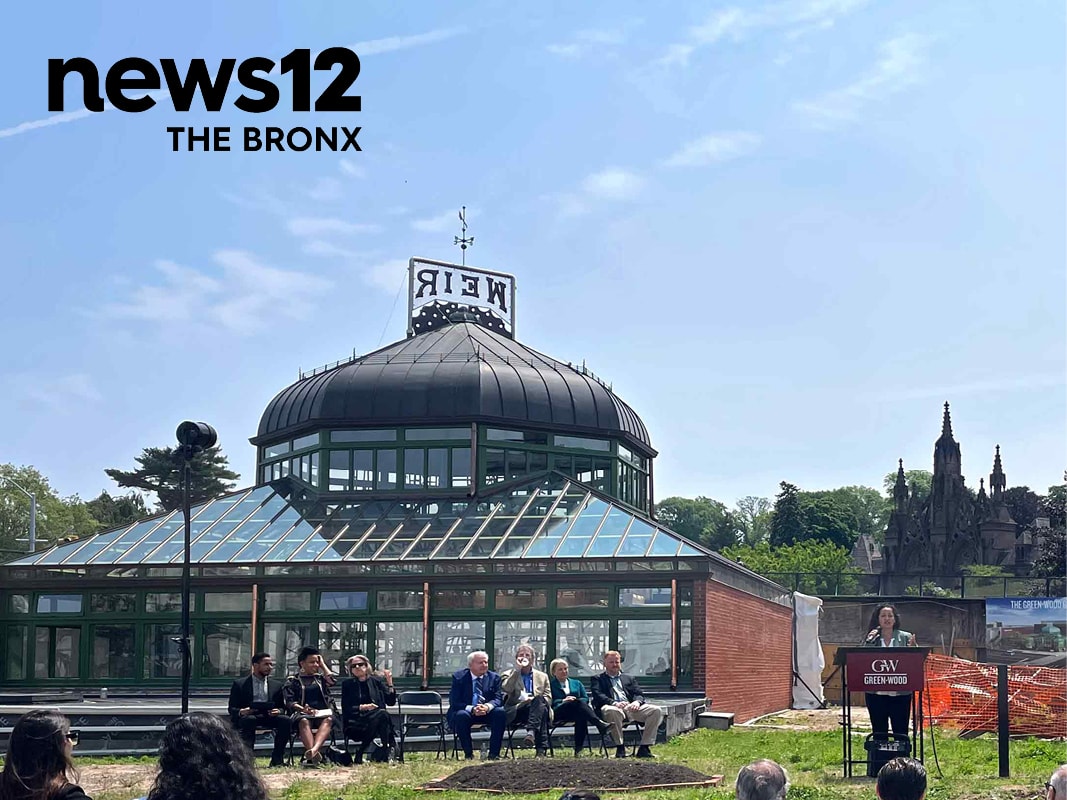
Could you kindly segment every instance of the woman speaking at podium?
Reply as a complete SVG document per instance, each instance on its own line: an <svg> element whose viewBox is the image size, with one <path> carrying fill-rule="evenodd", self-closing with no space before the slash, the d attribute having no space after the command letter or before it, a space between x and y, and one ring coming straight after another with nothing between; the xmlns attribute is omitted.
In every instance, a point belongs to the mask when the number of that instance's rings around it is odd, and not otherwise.
<svg viewBox="0 0 1067 800"><path fill-rule="evenodd" d="M875 738L888 739L890 724L895 737L907 736L909 724L912 696L911 692L878 691L865 693L865 699ZM863 644L872 647L893 647L916 646L915 635L900 628L900 615L892 604L884 604L877 607L873 612Z"/></svg>

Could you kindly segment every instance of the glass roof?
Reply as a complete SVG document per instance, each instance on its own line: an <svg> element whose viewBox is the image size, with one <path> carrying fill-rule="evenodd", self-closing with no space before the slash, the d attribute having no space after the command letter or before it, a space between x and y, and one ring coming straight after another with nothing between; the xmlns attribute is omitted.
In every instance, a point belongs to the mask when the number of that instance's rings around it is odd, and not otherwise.
<svg viewBox="0 0 1067 800"><path fill-rule="evenodd" d="M288 498L270 485L243 490L191 507L191 562L195 564L336 562L578 558L704 557L712 553L561 473L551 472L483 498L468 500L372 500L322 505L331 498L310 503ZM12 566L46 565L181 564L185 530L181 512L169 512L10 562Z"/></svg>

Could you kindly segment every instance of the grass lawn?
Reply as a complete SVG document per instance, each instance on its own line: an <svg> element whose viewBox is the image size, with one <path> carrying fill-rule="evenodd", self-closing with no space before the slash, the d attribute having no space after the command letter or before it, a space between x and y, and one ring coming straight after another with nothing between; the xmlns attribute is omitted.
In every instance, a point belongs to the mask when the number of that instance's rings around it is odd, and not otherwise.
<svg viewBox="0 0 1067 800"><path fill-rule="evenodd" d="M700 772L725 775L722 788L661 790L619 795L631 800L715 800L733 797L733 781L740 766L763 756L780 762L790 775L789 800L874 800L873 780L862 778L842 779L840 732L813 732L737 726L728 731L697 730L655 748L660 759L688 766ZM1010 779L998 779L997 742L993 736L962 740L952 732L937 732L936 749L943 777L939 777L929 740L925 751L930 800L1021 800L1045 796L1041 787L1057 764L1067 762L1067 742L1020 739L1010 742ZM470 792L419 792L415 787L466 765L463 761L435 760L432 755L412 754L404 765L365 765L352 769L331 768L317 771L263 770L274 798L289 800L447 800L494 800L501 795ZM152 759L82 759L83 783L96 800L128 800L144 792L151 775ZM557 800L562 791L528 796L533 800ZM119 773L129 776L120 780Z"/></svg>

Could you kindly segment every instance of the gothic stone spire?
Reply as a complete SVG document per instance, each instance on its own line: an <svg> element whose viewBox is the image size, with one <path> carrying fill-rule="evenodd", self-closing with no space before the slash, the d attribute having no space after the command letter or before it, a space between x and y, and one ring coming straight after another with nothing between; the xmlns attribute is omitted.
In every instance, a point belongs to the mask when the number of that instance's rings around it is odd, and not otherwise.
<svg viewBox="0 0 1067 800"><path fill-rule="evenodd" d="M1003 492L1006 487L1006 474L1003 472L999 445L996 446L993 470L990 476L990 482L991 498L994 503L999 503L1003 502Z"/></svg>

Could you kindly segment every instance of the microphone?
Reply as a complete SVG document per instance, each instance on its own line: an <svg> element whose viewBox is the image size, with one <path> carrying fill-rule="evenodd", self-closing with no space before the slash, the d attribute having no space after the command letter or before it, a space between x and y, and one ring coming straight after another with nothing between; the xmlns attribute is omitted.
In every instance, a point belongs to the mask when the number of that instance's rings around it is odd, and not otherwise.
<svg viewBox="0 0 1067 800"><path fill-rule="evenodd" d="M866 638L865 643L872 643L877 640L880 632L879 628L875 628L870 631Z"/></svg>

